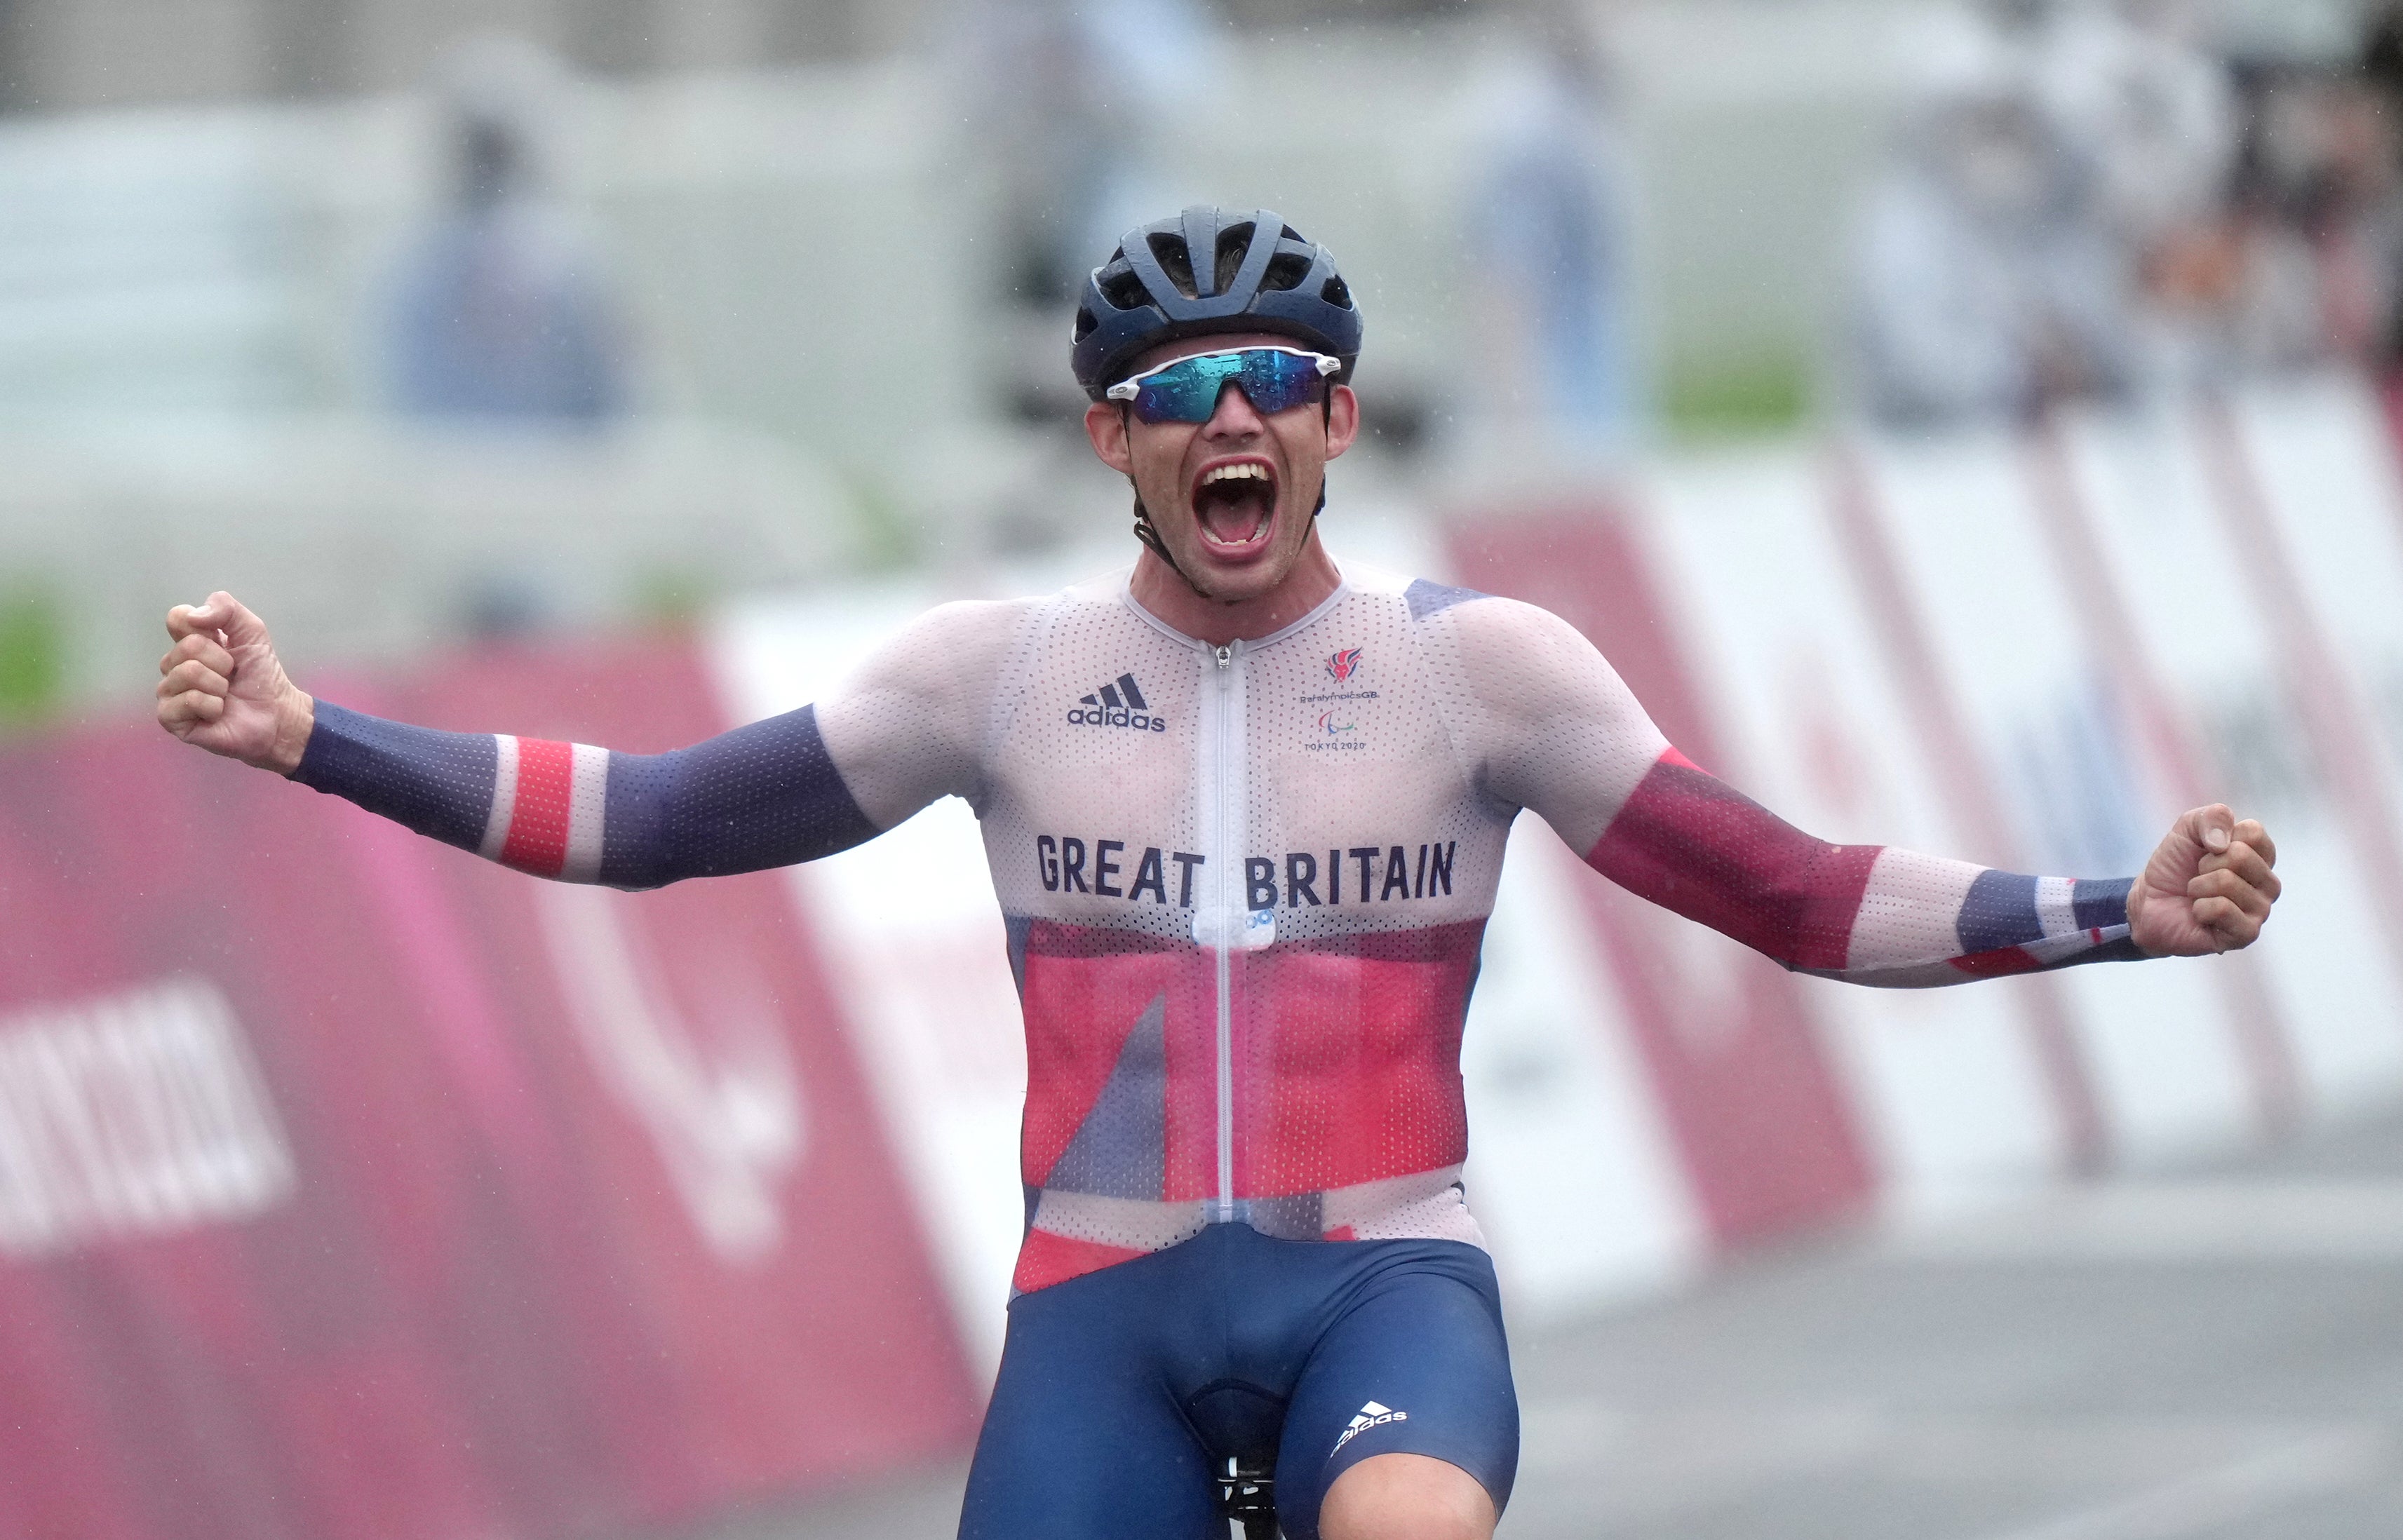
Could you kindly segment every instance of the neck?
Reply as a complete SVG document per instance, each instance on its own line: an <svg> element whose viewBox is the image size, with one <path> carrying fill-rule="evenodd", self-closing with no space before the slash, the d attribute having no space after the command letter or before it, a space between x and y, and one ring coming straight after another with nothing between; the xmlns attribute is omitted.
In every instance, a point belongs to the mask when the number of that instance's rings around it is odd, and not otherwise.
<svg viewBox="0 0 2403 1540"><path fill-rule="evenodd" d="M1141 553L1131 581L1132 597L1146 611L1178 631L1214 645L1269 636L1298 620L1327 600L1340 584L1340 576L1313 529L1293 565L1274 588L1256 597L1228 601L1205 597L1146 547Z"/></svg>

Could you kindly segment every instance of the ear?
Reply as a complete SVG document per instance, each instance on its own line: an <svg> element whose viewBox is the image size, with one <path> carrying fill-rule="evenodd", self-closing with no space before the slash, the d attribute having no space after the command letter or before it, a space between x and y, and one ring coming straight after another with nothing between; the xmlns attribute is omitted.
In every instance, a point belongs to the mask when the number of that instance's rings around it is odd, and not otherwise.
<svg viewBox="0 0 2403 1540"><path fill-rule="evenodd" d="M1327 459L1331 461L1343 453L1355 439L1359 424L1358 404L1355 393L1349 385L1336 384L1330 389L1327 417Z"/></svg>
<svg viewBox="0 0 2403 1540"><path fill-rule="evenodd" d="M1086 409L1085 425L1093 451L1101 461L1122 475L1132 476L1132 463L1125 410L1114 403L1092 403Z"/></svg>

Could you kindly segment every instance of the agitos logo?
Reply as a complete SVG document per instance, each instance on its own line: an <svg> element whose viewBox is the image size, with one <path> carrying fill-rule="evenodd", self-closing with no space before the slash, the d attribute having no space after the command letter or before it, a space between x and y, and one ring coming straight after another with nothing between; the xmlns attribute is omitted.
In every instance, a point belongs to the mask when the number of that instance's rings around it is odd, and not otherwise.
<svg viewBox="0 0 2403 1540"><path fill-rule="evenodd" d="M1131 672L1080 698L1080 705L1068 709L1067 720L1071 725L1122 728L1139 731L1164 732L1167 725L1164 718L1151 713Z"/></svg>

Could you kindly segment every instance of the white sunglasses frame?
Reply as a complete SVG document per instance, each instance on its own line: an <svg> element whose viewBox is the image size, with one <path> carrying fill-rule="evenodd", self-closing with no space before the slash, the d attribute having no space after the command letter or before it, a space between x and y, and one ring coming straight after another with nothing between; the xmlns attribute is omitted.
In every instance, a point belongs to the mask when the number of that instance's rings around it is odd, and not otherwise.
<svg viewBox="0 0 2403 1540"><path fill-rule="evenodd" d="M1271 352L1312 359L1322 378L1339 373L1342 367L1340 359L1310 350L1276 345L1260 344L1253 346L1183 355L1111 385L1104 393L1105 399L1129 403L1138 397L1143 382L1167 370L1199 358L1234 356L1252 352Z"/></svg>

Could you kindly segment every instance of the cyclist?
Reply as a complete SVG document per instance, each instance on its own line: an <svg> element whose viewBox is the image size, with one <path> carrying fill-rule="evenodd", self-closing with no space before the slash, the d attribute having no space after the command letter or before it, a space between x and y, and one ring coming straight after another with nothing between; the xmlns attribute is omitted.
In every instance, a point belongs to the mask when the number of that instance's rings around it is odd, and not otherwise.
<svg viewBox="0 0 2403 1540"><path fill-rule="evenodd" d="M1140 550L1132 567L1044 598L942 605L908 628L831 700L662 756L398 725L310 699L285 677L263 623L226 592L171 611L158 715L166 729L539 876L633 888L811 859L865 840L948 793L979 813L1025 1019L1030 1078L1021 1155L1028 1207L1001 1370L970 1475L963 1536L1224 1535L1213 1481L1227 1456L1274 1463L1280 1520L1300 1537L1490 1536L1516 1469L1517 1419L1494 1278L1459 1182L1466 1143L1458 1043L1509 824L1531 808L1605 876L1798 969L1869 984L1913 986L2141 955L2215 953L2252 942L2279 891L2268 835L2218 805L2184 813L2137 878L2098 881L2014 875L1889 847L1828 845L1794 829L1682 758L1581 634L1532 605L1335 563L1317 534L1327 465L1354 440L1361 318L1331 256L1271 214L1199 208L1131 232L1085 286L1072 348L1094 453L1132 483Z"/></svg>

